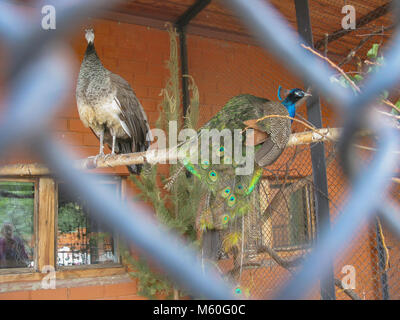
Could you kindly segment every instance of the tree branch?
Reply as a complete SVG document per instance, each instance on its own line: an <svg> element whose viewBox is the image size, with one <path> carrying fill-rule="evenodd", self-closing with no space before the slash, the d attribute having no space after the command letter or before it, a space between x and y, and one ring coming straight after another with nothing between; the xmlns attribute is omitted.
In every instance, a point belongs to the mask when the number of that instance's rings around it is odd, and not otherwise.
<svg viewBox="0 0 400 320"><path fill-rule="evenodd" d="M74 163L75 168L83 170L90 169L115 167L147 163L151 164L162 163L166 163L182 159L177 152L171 152L167 149L153 149L145 152L114 155L107 155L103 157L98 157L97 160L93 157L77 160ZM334 128L324 128L322 129L313 129L313 131L292 134L289 140L288 147L325 141L330 140L337 140L342 129ZM16 164L0 166L0 176L5 176L46 175L51 174L50 170L42 164L33 163L35 164Z"/></svg>

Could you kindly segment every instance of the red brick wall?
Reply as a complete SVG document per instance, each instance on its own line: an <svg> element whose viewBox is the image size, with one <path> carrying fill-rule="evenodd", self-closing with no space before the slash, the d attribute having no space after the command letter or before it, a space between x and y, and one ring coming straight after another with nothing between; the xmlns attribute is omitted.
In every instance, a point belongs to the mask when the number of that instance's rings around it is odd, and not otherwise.
<svg viewBox="0 0 400 320"><path fill-rule="evenodd" d="M203 124L220 109L230 97L242 93L249 93L276 100L277 87L281 85L286 88L301 87L301 81L261 49L255 46L188 35L189 71L194 78L199 88L201 105L200 120ZM158 114L157 107L162 99L159 94L169 76L165 63L169 56L169 36L166 31L135 25L104 20L94 20L95 36L95 47L105 67L125 78L134 89L148 116L151 127L154 127ZM68 146L80 158L98 154L98 141L91 131L83 126L78 115L75 99L75 92L71 92L69 100L53 122L54 134ZM136 294L136 282L132 281L125 284L68 288L61 288L54 290L46 290L15 292L0 294L0 299L14 298L29 299L105 299L118 298L141 299ZM77 64L73 72L75 79L78 75L79 68L86 46L83 31L68 39L76 55ZM323 104L324 121L331 126L335 124L334 115ZM128 174L125 167L97 170L95 171L116 174ZM135 190L128 179L128 198ZM305 116L304 105L299 111ZM304 128L296 125L299 131Z"/></svg>
<svg viewBox="0 0 400 320"><path fill-rule="evenodd" d="M69 287L44 290L19 291L4 293L0 294L0 300L90 300L142 300L146 298L137 295L137 285L135 281L121 283L108 285L98 285L78 287Z"/></svg>

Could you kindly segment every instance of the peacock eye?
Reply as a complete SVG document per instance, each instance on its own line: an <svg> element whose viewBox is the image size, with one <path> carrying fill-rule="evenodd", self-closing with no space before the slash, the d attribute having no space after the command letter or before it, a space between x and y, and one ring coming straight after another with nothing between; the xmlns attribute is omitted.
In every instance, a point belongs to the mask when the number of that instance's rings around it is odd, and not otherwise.
<svg viewBox="0 0 400 320"><path fill-rule="evenodd" d="M230 218L229 215L224 215L222 218L222 222L223 224L227 224L228 223Z"/></svg>
<svg viewBox="0 0 400 320"><path fill-rule="evenodd" d="M233 195L229 197L228 201L228 205L229 207L233 207L235 205L236 201L236 197Z"/></svg>
<svg viewBox="0 0 400 320"><path fill-rule="evenodd" d="M231 193L231 189L229 187L225 188L222 192L222 197L227 198Z"/></svg>
<svg viewBox="0 0 400 320"><path fill-rule="evenodd" d="M219 147L216 152L219 157L222 157L224 154L224 147Z"/></svg>
<svg viewBox="0 0 400 320"><path fill-rule="evenodd" d="M216 172L213 170L211 171L210 171L209 175L209 179L213 182L215 182L216 181L218 177Z"/></svg>
<svg viewBox="0 0 400 320"><path fill-rule="evenodd" d="M205 160L201 163L201 167L204 169L207 169L209 166L209 161Z"/></svg>

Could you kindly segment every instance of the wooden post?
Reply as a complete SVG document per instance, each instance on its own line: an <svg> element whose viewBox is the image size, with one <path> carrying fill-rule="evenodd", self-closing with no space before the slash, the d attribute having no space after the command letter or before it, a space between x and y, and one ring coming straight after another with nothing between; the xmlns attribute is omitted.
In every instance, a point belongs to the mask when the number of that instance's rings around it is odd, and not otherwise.
<svg viewBox="0 0 400 320"><path fill-rule="evenodd" d="M38 228L38 271L40 272L44 266L51 266L55 267L56 262L55 259L55 250L56 228L56 214L57 210L56 205L57 205L56 196L56 185L53 179L46 177L39 178L39 185L38 189L39 193Z"/></svg>

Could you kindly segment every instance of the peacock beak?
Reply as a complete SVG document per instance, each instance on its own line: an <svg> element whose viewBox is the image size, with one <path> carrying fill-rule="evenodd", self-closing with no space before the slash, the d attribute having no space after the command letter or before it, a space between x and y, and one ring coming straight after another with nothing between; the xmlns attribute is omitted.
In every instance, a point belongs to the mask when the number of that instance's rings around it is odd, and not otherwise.
<svg viewBox="0 0 400 320"><path fill-rule="evenodd" d="M312 96L312 94L307 92L305 92L304 95L305 97Z"/></svg>

